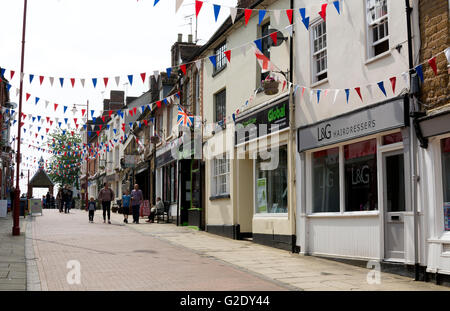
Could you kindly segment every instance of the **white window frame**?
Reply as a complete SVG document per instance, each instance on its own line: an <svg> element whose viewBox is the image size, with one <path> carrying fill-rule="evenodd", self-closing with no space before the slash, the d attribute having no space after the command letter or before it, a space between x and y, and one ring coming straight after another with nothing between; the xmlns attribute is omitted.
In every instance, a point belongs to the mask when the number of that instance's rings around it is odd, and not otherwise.
<svg viewBox="0 0 450 311"><path fill-rule="evenodd" d="M226 40L222 42L214 49L214 55L216 55L216 66L214 69L214 73L221 71L221 70L227 66L227 61L226 57L224 53L227 49L227 44Z"/></svg>
<svg viewBox="0 0 450 311"><path fill-rule="evenodd" d="M329 77L327 73L327 77L320 80L318 77L323 74L328 72L327 53L327 33L326 29L322 35L323 36L316 38L319 39L324 37L326 42L325 47L315 52L315 29L321 25L325 25L325 29L327 23L320 18L314 21L311 26L310 31L311 63L312 83L320 82L325 80ZM325 52L325 66L326 68L319 72L317 72L317 67L316 65L318 60L318 56ZM320 58L321 59L324 57Z"/></svg>
<svg viewBox="0 0 450 311"><path fill-rule="evenodd" d="M215 158L211 160L211 192L212 196L229 195L230 191L230 160L225 153L224 155ZM218 170L217 172L219 163L222 169L219 173ZM219 183L219 178L224 178L224 182ZM223 188L221 187L226 186Z"/></svg>
<svg viewBox="0 0 450 311"><path fill-rule="evenodd" d="M375 55L375 46L386 41L389 41L390 38L389 33L389 13L388 0L365 0L366 9L366 13L367 35L367 59L371 59L389 52L389 47L388 50L377 55ZM369 17L369 12L370 2L374 1L386 1L386 8L387 12L384 16L377 17L377 15L373 21ZM374 41L373 34L373 29L377 27L384 27L385 36L377 41Z"/></svg>

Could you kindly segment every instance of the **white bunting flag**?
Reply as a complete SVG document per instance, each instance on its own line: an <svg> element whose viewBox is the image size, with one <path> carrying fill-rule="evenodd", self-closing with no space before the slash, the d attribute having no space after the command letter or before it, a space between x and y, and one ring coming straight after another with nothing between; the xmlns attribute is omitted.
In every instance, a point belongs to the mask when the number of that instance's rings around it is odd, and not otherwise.
<svg viewBox="0 0 450 311"><path fill-rule="evenodd" d="M370 83L368 86L367 84L367 89L370 95L370 98L373 99L372 85Z"/></svg>
<svg viewBox="0 0 450 311"><path fill-rule="evenodd" d="M195 60L195 64L197 68L197 71L200 71L201 67L202 60L201 59L196 61Z"/></svg>
<svg viewBox="0 0 450 311"><path fill-rule="evenodd" d="M234 24L237 13L237 8L230 7L230 14L232 21L233 25Z"/></svg>
<svg viewBox="0 0 450 311"><path fill-rule="evenodd" d="M405 83L406 87L410 88L409 87L409 82L408 84L409 76L408 72L403 72L401 75Z"/></svg>
<svg viewBox="0 0 450 311"><path fill-rule="evenodd" d="M59 122L59 118L57 116L55 119L56 124L57 123Z"/></svg>
<svg viewBox="0 0 450 311"><path fill-rule="evenodd" d="M336 89L333 101L333 106L335 103L340 90L338 89Z"/></svg>
<svg viewBox="0 0 450 311"><path fill-rule="evenodd" d="M280 23L280 15L281 11L279 10L275 10L274 9L273 14L275 21L275 25L279 25Z"/></svg>
<svg viewBox="0 0 450 311"><path fill-rule="evenodd" d="M183 2L183 0L176 0L176 12L175 10L176 14L182 4Z"/></svg>
<svg viewBox="0 0 450 311"><path fill-rule="evenodd" d="M157 70L155 71L154 72L155 81L157 84L157 82L159 78L159 71Z"/></svg>
<svg viewBox="0 0 450 311"><path fill-rule="evenodd" d="M83 89L85 85L85 79L80 79L80 81L82 85Z"/></svg>
<svg viewBox="0 0 450 311"><path fill-rule="evenodd" d="M46 110L49 104L49 102L47 99L45 102L45 106Z"/></svg>
<svg viewBox="0 0 450 311"><path fill-rule="evenodd" d="M118 88L120 81L120 76L116 76L115 79L115 81Z"/></svg>
<svg viewBox="0 0 450 311"><path fill-rule="evenodd" d="M20 90L21 89L16 88L16 97L19 96Z"/></svg>
<svg viewBox="0 0 450 311"><path fill-rule="evenodd" d="M314 94L314 90L311 89L310 92L310 100L311 104L315 103L313 101Z"/></svg>
<svg viewBox="0 0 450 311"><path fill-rule="evenodd" d="M55 77L49 77L49 79L51 86L53 86L54 78Z"/></svg>
<svg viewBox="0 0 450 311"><path fill-rule="evenodd" d="M285 28L288 32L290 37L292 37L293 33L293 24L290 25Z"/></svg>
<svg viewBox="0 0 450 311"><path fill-rule="evenodd" d="M448 62L450 65L450 47L448 48L446 48L445 51L444 51Z"/></svg>
<svg viewBox="0 0 450 311"><path fill-rule="evenodd" d="M23 81L24 75L24 73L21 73L20 76L20 81Z"/></svg>

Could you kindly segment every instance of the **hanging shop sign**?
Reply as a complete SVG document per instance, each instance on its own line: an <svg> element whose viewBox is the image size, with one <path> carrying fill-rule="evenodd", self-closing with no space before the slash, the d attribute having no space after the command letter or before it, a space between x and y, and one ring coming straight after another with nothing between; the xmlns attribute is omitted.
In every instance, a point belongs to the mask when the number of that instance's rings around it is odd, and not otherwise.
<svg viewBox="0 0 450 311"><path fill-rule="evenodd" d="M289 127L289 98L258 111L240 118L236 119L235 145L241 144L256 138L262 137L277 132L271 128L276 125L278 126L278 131L282 130ZM265 124L267 128L263 128Z"/></svg>
<svg viewBox="0 0 450 311"><path fill-rule="evenodd" d="M436 114L424 117L419 120L420 129L421 129L423 137L426 138L443 134L450 132L450 111L443 111L443 112Z"/></svg>
<svg viewBox="0 0 450 311"><path fill-rule="evenodd" d="M125 155L124 158L124 167L127 168L132 168L136 166L138 162L139 158L139 155Z"/></svg>
<svg viewBox="0 0 450 311"><path fill-rule="evenodd" d="M408 125L408 101L407 97L402 97L365 108L350 112L337 117L306 126L298 128L298 151L300 152L353 139L378 133L384 131L402 127Z"/></svg>

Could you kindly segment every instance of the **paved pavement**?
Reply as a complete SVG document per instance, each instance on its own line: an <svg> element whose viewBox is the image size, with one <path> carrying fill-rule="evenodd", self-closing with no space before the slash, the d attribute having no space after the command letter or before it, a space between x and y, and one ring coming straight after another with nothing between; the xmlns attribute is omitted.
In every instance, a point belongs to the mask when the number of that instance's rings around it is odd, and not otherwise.
<svg viewBox="0 0 450 311"><path fill-rule="evenodd" d="M25 248L25 234L26 222L23 217L20 218L21 232L21 236L12 236L12 217L9 213L6 218L0 218L0 290L26 290L26 271Z"/></svg>
<svg viewBox="0 0 450 311"><path fill-rule="evenodd" d="M435 285L431 283L416 282L409 278L381 272L381 284L367 284L367 269L319 258L295 254L245 241L237 241L171 224L144 223L123 225L121 214L112 214L113 225L103 224L100 212L96 212L95 224L88 223L87 211L73 210L71 214L61 214L54 210L47 210L44 217L37 216L32 223L33 239L33 249L39 271L40 289L45 290L239 290L404 290L449 290L449 288ZM73 266L68 268L67 263L73 259L80 263L80 284L68 284L67 275L73 276Z"/></svg>

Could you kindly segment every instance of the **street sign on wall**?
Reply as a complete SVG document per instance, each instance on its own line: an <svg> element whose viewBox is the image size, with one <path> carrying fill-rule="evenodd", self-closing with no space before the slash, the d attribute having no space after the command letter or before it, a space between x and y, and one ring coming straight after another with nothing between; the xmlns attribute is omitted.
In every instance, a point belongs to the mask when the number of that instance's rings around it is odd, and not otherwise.
<svg viewBox="0 0 450 311"><path fill-rule="evenodd" d="M139 155L125 155L124 160L124 166L127 168L132 168L136 167L137 163L138 163Z"/></svg>

